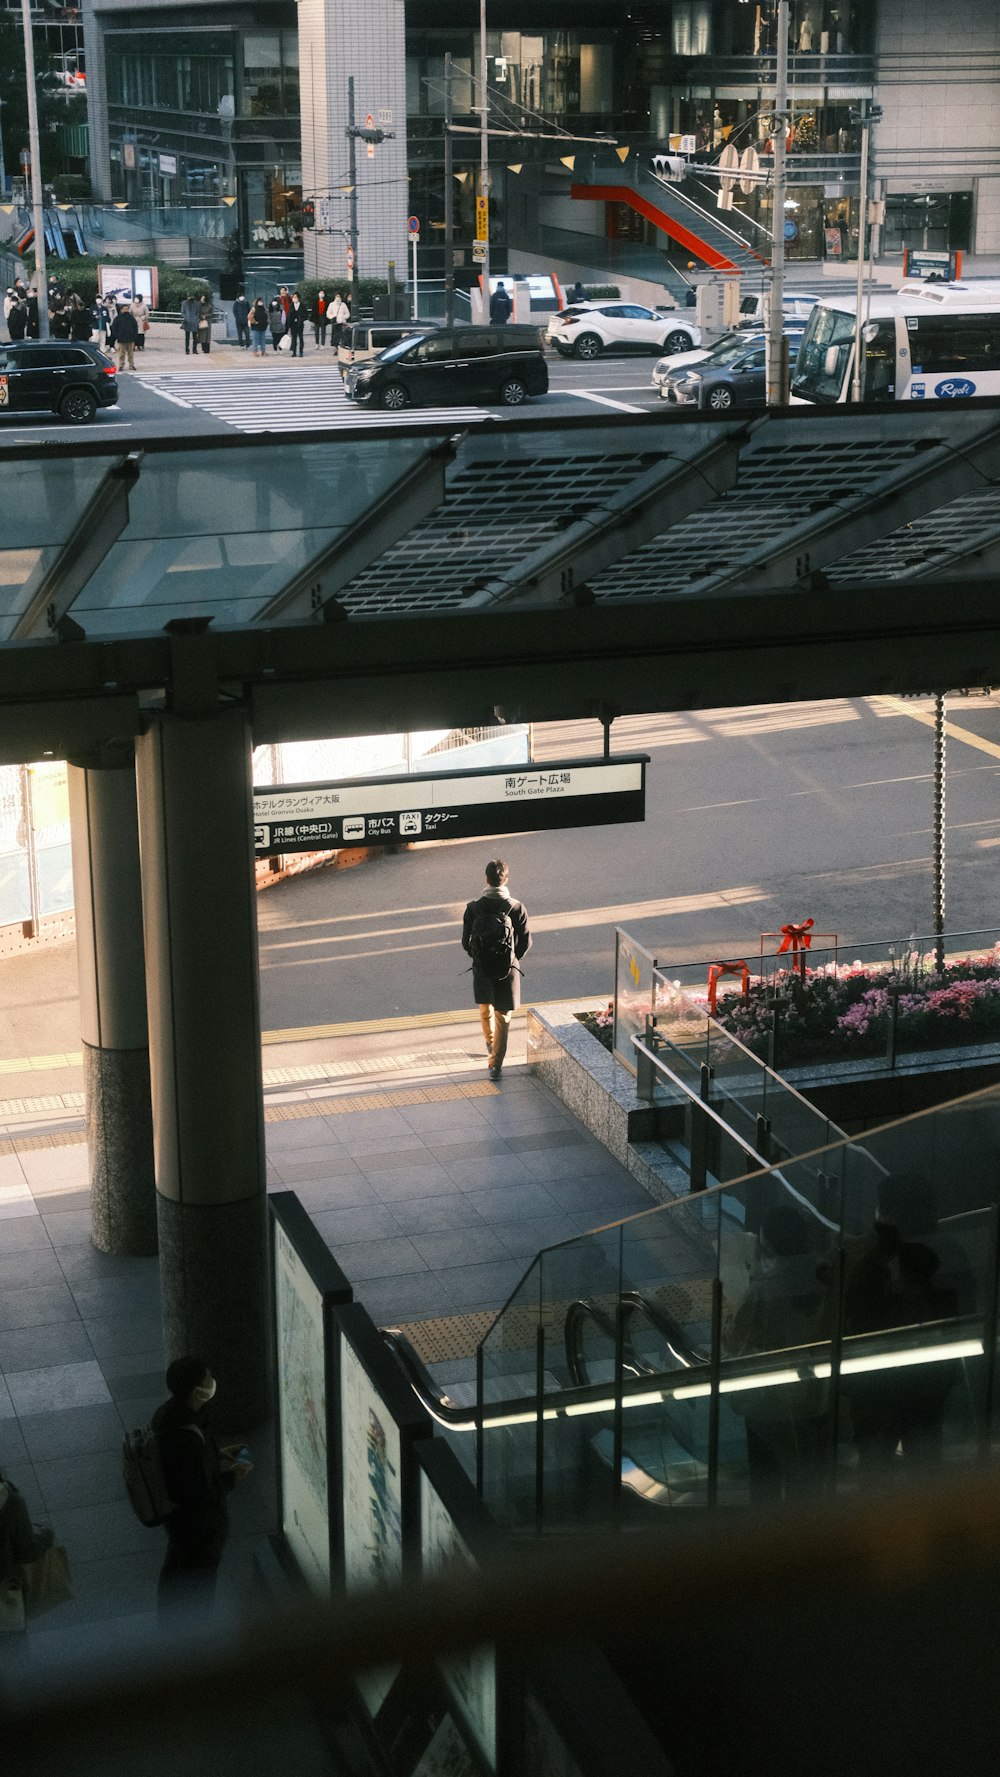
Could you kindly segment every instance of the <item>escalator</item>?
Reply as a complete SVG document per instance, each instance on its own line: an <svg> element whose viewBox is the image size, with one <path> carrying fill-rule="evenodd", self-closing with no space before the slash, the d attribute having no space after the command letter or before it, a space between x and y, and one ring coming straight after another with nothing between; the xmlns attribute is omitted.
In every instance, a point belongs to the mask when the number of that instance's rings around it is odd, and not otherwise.
<svg viewBox="0 0 1000 1777"><path fill-rule="evenodd" d="M399 1328L383 1333L425 1408L445 1431L480 1448L478 1475L491 1507L512 1530L580 1530L609 1521L649 1522L650 1512L721 1505L743 1507L782 1497L781 1485L760 1488L761 1463L753 1461L753 1438L800 1442L807 1459L792 1465L803 1481L801 1496L858 1491L858 1429L875 1413L895 1424L900 1410L927 1421L928 1406L938 1434L936 1460L967 1464L985 1454L980 1433L993 1370L984 1357L983 1318L975 1312L776 1349L712 1358L713 1328L720 1328L721 1290L716 1287L702 1342L694 1342L666 1308L636 1291L623 1292L618 1315L612 1301L579 1298L565 1307L563 1365L549 1361L542 1387L461 1405L443 1394ZM502 1469L507 1496L500 1502L495 1482Z"/></svg>

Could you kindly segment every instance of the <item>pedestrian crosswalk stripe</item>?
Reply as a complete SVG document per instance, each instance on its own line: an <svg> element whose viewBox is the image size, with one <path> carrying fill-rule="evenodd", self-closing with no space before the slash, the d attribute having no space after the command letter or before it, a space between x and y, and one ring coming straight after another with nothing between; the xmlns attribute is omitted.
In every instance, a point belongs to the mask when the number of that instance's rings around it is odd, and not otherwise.
<svg viewBox="0 0 1000 1777"><path fill-rule="evenodd" d="M377 425L422 425L442 419L466 424L491 418L489 410L478 407L418 407L374 414L356 406L345 394L339 371L326 365L298 373L283 365L280 370L267 368L237 372L156 373L142 378L151 391L174 405L202 411L241 431L257 433L319 429L333 426L355 428Z"/></svg>

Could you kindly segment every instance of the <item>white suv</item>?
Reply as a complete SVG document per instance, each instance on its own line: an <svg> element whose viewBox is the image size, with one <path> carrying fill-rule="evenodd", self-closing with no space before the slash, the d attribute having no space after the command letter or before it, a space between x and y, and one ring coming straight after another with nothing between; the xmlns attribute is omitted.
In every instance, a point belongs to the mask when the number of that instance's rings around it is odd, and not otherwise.
<svg viewBox="0 0 1000 1777"><path fill-rule="evenodd" d="M700 329L691 322L677 320L675 310L650 308L637 304L619 300L579 302L551 316L546 329L546 339L561 355L587 359L597 358L605 350L652 352L671 354L696 349L701 343Z"/></svg>

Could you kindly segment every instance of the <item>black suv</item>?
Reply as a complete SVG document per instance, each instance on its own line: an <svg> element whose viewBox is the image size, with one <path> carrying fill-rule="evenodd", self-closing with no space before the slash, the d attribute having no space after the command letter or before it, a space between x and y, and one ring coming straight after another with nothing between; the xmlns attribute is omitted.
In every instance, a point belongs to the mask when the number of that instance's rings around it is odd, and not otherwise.
<svg viewBox="0 0 1000 1777"><path fill-rule="evenodd" d="M463 326L441 329L400 340L367 364L348 370L348 389L358 403L393 410L415 403L483 402L519 406L531 395L544 394L548 388L548 367L538 328L525 325L503 326Z"/></svg>
<svg viewBox="0 0 1000 1777"><path fill-rule="evenodd" d="M87 342L29 341L0 344L0 414L20 414L40 411L53 413L69 423L82 424L92 420L98 407L114 406L119 400L117 375L113 363L98 347Z"/></svg>

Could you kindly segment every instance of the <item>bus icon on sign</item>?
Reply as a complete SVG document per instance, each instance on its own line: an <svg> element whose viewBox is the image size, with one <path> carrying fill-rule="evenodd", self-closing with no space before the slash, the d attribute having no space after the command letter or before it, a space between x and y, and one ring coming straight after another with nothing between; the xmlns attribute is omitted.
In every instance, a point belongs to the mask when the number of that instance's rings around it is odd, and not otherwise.
<svg viewBox="0 0 1000 1777"><path fill-rule="evenodd" d="M343 834L344 840L353 839L363 839L365 835L365 817L346 817L343 822Z"/></svg>

